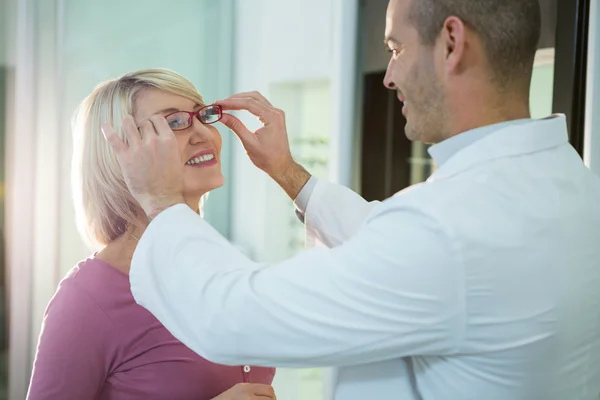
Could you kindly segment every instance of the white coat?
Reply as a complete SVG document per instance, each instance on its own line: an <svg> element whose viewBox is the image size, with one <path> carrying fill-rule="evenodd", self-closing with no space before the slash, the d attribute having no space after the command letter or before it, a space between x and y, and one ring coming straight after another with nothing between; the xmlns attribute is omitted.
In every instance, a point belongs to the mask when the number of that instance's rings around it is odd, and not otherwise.
<svg viewBox="0 0 600 400"><path fill-rule="evenodd" d="M274 265L262 266L246 258L189 208L180 204L161 213L148 227L133 256L130 283L136 301L154 314L179 340L207 359L220 363L295 367L336 366L335 399L340 400L391 399L581 400L596 399L600 390L600 179L588 170L568 142L564 115L506 126L470 144L445 161L427 182L414 186L381 203L368 203L348 189L317 180L305 213L308 235L325 245Z"/></svg>

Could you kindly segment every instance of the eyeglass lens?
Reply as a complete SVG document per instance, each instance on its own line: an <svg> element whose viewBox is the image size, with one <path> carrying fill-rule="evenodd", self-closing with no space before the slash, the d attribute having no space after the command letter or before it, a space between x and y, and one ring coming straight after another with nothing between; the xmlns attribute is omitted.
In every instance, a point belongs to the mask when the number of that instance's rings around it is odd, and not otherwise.
<svg viewBox="0 0 600 400"><path fill-rule="evenodd" d="M218 105L211 105L201 109L199 113L199 117L200 121L206 124L211 124L216 122L220 120L222 116L222 108Z"/></svg>
<svg viewBox="0 0 600 400"><path fill-rule="evenodd" d="M210 105L201 109L198 113L198 119L204 124L212 124L219 121L222 116L222 108L218 105ZM173 130L182 130L188 128L191 124L190 113L184 112L176 112L165 117L170 127Z"/></svg>

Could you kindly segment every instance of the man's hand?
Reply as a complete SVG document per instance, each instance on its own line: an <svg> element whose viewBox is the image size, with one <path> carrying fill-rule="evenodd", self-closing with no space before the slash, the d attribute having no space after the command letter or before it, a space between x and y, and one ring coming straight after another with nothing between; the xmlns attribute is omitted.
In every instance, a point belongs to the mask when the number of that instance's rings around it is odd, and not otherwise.
<svg viewBox="0 0 600 400"><path fill-rule="evenodd" d="M181 161L181 157L176 140L172 131L163 117L159 116L153 116L141 122L139 131L132 116L125 116L122 124L126 141L121 139L110 124L104 124L101 128L106 139L114 150L122 170L125 181L132 195L139 203L147 215L151 219L167 208L175 204L183 203L183 170L184 166Z"/></svg>
<svg viewBox="0 0 600 400"><path fill-rule="evenodd" d="M293 200L298 194L310 177L309 173L300 165L294 161L290 151L284 112L272 106L269 101L257 92L250 92L237 94L216 103L222 106L224 110L246 110L258 117L264 126L255 132L251 132L239 119L230 114L224 114L221 122L233 131L240 139L251 161L259 168L264 171L280 185Z"/></svg>
<svg viewBox="0 0 600 400"><path fill-rule="evenodd" d="M273 389L270 385L247 383L240 383L211 400L269 400L267 399L275 400L277 399Z"/></svg>

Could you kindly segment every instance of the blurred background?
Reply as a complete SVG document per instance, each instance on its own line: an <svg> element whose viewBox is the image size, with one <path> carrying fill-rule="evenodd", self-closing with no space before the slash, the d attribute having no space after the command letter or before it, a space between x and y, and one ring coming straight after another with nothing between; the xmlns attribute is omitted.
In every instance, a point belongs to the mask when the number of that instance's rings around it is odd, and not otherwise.
<svg viewBox="0 0 600 400"><path fill-rule="evenodd" d="M435 168L423 145L405 140L404 122L395 94L384 89L382 82L388 58L382 43L387 0L0 0L0 263L0 399L24 400L43 313L63 274L89 253L76 231L69 185L71 146L70 120L78 103L100 82L140 68L165 67L181 73L195 84L208 103L236 92L257 90L285 111L293 154L313 175L349 186L368 199L383 199L411 184L425 180ZM600 173L600 9L597 0L542 0L543 30L531 87L531 108L535 118L558 112L567 114L572 143L592 169ZM223 235L256 261L272 262L292 256L303 248L303 227L295 216L292 203L278 187L250 163L235 136L222 129L225 186L210 194L205 216ZM274 383L280 400L330 400L332 378L327 369L280 370ZM259 127L258 121L243 113L239 116L251 127Z"/></svg>

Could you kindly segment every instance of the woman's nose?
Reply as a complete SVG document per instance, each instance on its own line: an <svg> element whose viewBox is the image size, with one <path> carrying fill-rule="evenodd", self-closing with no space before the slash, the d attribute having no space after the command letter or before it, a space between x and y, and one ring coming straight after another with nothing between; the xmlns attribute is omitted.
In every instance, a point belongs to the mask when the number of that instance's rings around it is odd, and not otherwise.
<svg viewBox="0 0 600 400"><path fill-rule="evenodd" d="M192 133L190 137L190 141L194 143L204 142L205 141L209 141L211 137L211 132L208 126L199 121L197 118L194 118L192 124Z"/></svg>

